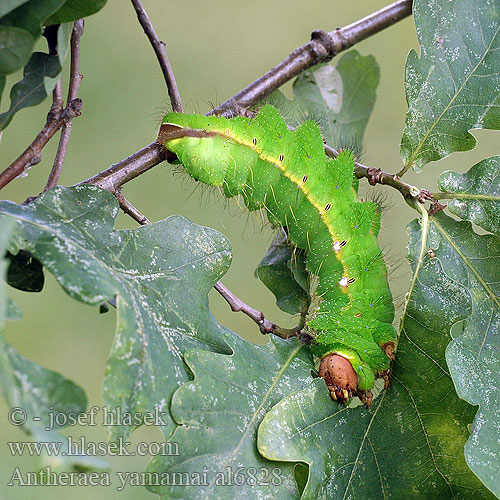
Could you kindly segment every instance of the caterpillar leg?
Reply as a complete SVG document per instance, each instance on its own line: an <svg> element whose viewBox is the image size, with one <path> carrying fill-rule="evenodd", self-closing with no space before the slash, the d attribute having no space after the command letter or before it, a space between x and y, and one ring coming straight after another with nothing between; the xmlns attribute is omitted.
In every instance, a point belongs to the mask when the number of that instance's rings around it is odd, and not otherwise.
<svg viewBox="0 0 500 500"><path fill-rule="evenodd" d="M384 380L384 389L386 389L389 387L391 379L390 377L389 370L386 370L382 372L381 371L380 375Z"/></svg>
<svg viewBox="0 0 500 500"><path fill-rule="evenodd" d="M371 391L367 390L363 391L358 391L358 393L357 394L363 404L368 408L370 407L373 401L373 395Z"/></svg>
<svg viewBox="0 0 500 500"><path fill-rule="evenodd" d="M389 359L393 361L395 359L394 356L393 351L394 353L394 342L392 341L391 341L384 343L382 346L382 348L386 354Z"/></svg>

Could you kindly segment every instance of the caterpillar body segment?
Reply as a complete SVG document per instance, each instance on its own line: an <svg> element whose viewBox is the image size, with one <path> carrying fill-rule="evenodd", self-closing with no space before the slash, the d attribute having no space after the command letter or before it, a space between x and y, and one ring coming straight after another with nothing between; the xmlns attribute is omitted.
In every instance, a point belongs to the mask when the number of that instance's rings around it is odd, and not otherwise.
<svg viewBox="0 0 500 500"><path fill-rule="evenodd" d="M376 377L381 376L388 370L396 335L393 327L394 307L387 279L387 270L377 239L380 223L380 212L374 202L359 202L353 183L354 160L351 152L343 151L335 160L325 156L320 130L315 122L307 121L291 132L277 110L265 104L254 118L237 117L230 118L172 113L165 116L159 138L168 151L173 152L191 177L210 185L223 187L226 197L241 195L249 210L264 209L272 225L286 227L291 243L306 251L306 269L318 277L317 293L320 298L319 309L310 314L306 327L313 338L311 345L312 352L323 360L320 371L335 399L345 400L351 393L371 390ZM346 373L348 365L352 367L353 373ZM392 346L389 355L386 346Z"/></svg>

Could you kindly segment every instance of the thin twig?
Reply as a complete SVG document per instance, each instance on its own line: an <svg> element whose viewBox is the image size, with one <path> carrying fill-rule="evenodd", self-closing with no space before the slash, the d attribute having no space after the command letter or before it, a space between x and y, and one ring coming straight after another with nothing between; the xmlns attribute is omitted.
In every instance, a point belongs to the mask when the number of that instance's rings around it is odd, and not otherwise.
<svg viewBox="0 0 500 500"><path fill-rule="evenodd" d="M425 189L420 189L401 180L398 175L385 172L378 168L366 166L356 161L354 172L357 178L367 178L369 184L373 186L377 184L377 183L390 186L396 189L407 199L417 199L421 204L428 200L433 201L433 196L431 192ZM339 154L337 150L325 144L324 148L327 155L335 159Z"/></svg>
<svg viewBox="0 0 500 500"><path fill-rule="evenodd" d="M219 281L214 286L214 287L230 306L233 312L242 312L253 320L259 327L262 334L273 334L285 339L299 335L304 323L305 315L303 315L300 325L292 329L288 329L282 328L268 320L267 320L262 312L255 309L248 305L236 296Z"/></svg>
<svg viewBox="0 0 500 500"><path fill-rule="evenodd" d="M63 108L62 90L60 77L56 83L56 85L53 90L52 97L53 95L53 100L51 108L48 113L54 113L60 112Z"/></svg>
<svg viewBox="0 0 500 500"><path fill-rule="evenodd" d="M173 111L178 112L182 112L183 110L181 99L175 79L174 74L167 55L164 42L159 39L145 10L140 0L131 0L137 14L138 19L154 50L161 68L167 87Z"/></svg>
<svg viewBox="0 0 500 500"><path fill-rule="evenodd" d="M148 218L144 215L134 206L125 198L121 191L116 191L115 195L123 212L128 215L142 225L152 224L151 223Z"/></svg>
<svg viewBox="0 0 500 500"><path fill-rule="evenodd" d="M211 114L244 114L250 107L298 74L321 61L330 58L361 40L378 32L396 23L411 14L412 0L399 0L383 9L368 16L363 19L345 27L336 30L328 34L319 30L313 33L313 40L304 46L296 49L281 63L220 106L212 110ZM155 142L80 184L94 184L113 192L127 182L167 159L165 149L157 142Z"/></svg>
<svg viewBox="0 0 500 500"><path fill-rule="evenodd" d="M79 72L80 64L80 42L84 31L85 23L84 19L79 19L74 23L71 40L71 56L70 77L68 89L68 95L67 102L69 102L77 97L81 81L83 77Z"/></svg>
<svg viewBox="0 0 500 500"><path fill-rule="evenodd" d="M71 39L71 53L70 76L68 88L67 104L77 98L79 86L83 76L79 73L80 63L80 42L84 29L84 19L79 19L74 24ZM71 119L64 123L61 131L61 135L54 163L46 185L43 191L47 191L57 185L66 154L72 126L72 121Z"/></svg>
<svg viewBox="0 0 500 500"><path fill-rule="evenodd" d="M77 98L70 102L64 109L55 111L52 106L47 116L47 120L42 130L39 132L34 140L15 161L0 174L0 189L1 189L24 172L27 168L40 162L41 152L45 146L49 141L66 122L81 114L82 100Z"/></svg>

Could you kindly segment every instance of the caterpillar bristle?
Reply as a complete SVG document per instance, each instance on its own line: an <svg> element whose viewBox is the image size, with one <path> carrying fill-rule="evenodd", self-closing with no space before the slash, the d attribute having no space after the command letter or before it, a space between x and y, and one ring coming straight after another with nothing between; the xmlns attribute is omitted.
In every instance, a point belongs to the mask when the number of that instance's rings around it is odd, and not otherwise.
<svg viewBox="0 0 500 500"><path fill-rule="evenodd" d="M360 162L363 160L365 152L364 147L354 136L345 136L343 135L337 139L337 144L333 145L339 152L346 150L352 152L356 161Z"/></svg>
<svg viewBox="0 0 500 500"><path fill-rule="evenodd" d="M308 120L313 121L317 123L322 133L322 135L326 135L330 123L333 118L326 112L311 112L308 108L299 107L297 114L297 125L303 122Z"/></svg>
<svg viewBox="0 0 500 500"><path fill-rule="evenodd" d="M368 190L365 195L365 200L374 202L383 216L396 205L393 198L385 191L381 190L377 186Z"/></svg>
<svg viewBox="0 0 500 500"><path fill-rule="evenodd" d="M260 102L251 107L251 110L256 113L260 110L263 105L269 104L278 109L281 115L285 121L289 126L295 127L299 124L294 121L293 114L294 116L292 105L293 101L291 101L284 96L281 91L277 90L266 97Z"/></svg>
<svg viewBox="0 0 500 500"><path fill-rule="evenodd" d="M173 110L170 102L169 101L165 101L165 102L155 108L154 107L155 111L150 114L150 120L157 124L158 128L159 128L163 120L163 117L167 114L172 112Z"/></svg>
<svg viewBox="0 0 500 500"><path fill-rule="evenodd" d="M215 116L221 116L221 113L217 111L218 106L219 108L220 102L217 100L219 99L207 99L206 102L208 105L210 110L215 110L214 115Z"/></svg>

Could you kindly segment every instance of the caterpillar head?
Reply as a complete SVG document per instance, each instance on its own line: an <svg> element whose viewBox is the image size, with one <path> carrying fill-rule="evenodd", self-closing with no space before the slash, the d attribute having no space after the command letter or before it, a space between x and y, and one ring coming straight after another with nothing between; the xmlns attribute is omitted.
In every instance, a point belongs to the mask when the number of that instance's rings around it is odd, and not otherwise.
<svg viewBox="0 0 500 500"><path fill-rule="evenodd" d="M179 132L183 130L183 126L173 123L162 123L158 136L157 142L165 147L164 151L166 158L167 162L172 163L177 160L177 156L166 148L164 144L174 136L174 132Z"/></svg>
<svg viewBox="0 0 500 500"><path fill-rule="evenodd" d="M344 402L356 391L358 380L357 375L349 360L338 354L328 354L321 359L319 370L319 376L323 378L330 392L332 399Z"/></svg>

